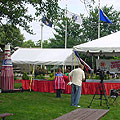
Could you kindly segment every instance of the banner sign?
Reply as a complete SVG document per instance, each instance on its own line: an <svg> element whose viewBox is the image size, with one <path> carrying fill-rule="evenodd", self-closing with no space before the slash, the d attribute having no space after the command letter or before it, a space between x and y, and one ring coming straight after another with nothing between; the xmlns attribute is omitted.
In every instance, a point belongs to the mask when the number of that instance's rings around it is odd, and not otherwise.
<svg viewBox="0 0 120 120"><path fill-rule="evenodd" d="M97 58L96 63L96 69L99 70L97 69L105 70L111 72L120 73L120 60L108 60L100 59L98 60Z"/></svg>
<svg viewBox="0 0 120 120"><path fill-rule="evenodd" d="M3 65L12 65L12 63L11 59L4 59L3 61Z"/></svg>

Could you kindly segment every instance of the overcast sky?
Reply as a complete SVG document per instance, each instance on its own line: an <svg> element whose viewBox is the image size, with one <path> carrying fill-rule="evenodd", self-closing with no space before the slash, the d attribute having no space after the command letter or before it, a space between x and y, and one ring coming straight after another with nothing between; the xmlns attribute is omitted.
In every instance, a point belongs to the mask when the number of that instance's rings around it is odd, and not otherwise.
<svg viewBox="0 0 120 120"><path fill-rule="evenodd" d="M88 15L88 13L85 7L85 6L82 1L84 0L61 0L59 1L59 5L61 8L65 8L67 3L67 9L72 12L77 14L81 14L79 13L83 14ZM33 22L29 25L33 28L35 35L31 35L23 30L21 28L21 33L24 34L25 40L34 40L32 41L36 42L41 39L41 29L40 22ZM114 9L116 10L120 10L119 0L100 0L101 2L101 7L105 5L109 6L113 5ZM47 39L52 38L54 37L53 32L54 34L54 30L51 28L45 25L44 24L43 31L43 40L49 40ZM34 9L29 6L29 10L31 14L34 13ZM96 0L96 5L98 5L98 0Z"/></svg>

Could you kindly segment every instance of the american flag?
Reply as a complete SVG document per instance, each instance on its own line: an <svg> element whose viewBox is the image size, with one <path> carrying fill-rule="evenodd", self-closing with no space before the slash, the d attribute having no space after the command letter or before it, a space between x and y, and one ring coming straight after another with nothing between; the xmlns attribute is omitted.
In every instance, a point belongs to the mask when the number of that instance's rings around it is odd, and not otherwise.
<svg viewBox="0 0 120 120"><path fill-rule="evenodd" d="M77 52L78 51L74 51L75 55L78 57L79 61L83 64L87 71L90 70L92 70L90 66L83 60L82 60Z"/></svg>
<svg viewBox="0 0 120 120"><path fill-rule="evenodd" d="M65 82L63 76L63 74L61 73L56 73L55 78L55 89L65 89Z"/></svg>

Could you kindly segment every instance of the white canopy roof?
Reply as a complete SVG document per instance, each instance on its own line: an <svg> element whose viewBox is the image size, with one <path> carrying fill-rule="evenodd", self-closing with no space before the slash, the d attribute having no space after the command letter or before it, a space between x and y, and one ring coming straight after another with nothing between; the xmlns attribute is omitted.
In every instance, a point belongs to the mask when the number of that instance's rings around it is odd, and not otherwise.
<svg viewBox="0 0 120 120"><path fill-rule="evenodd" d="M14 52L11 56L11 59L13 63L20 64L32 64L47 65L73 65L74 63L74 56L73 49L48 49L32 48L20 48ZM78 63L78 62L79 61L75 62Z"/></svg>
<svg viewBox="0 0 120 120"><path fill-rule="evenodd" d="M118 55L120 56L119 52L120 54L120 31L119 30L118 32L108 35L104 37L102 37L98 39L82 44L72 47L77 51L79 51L84 53L85 52L89 52L91 54L99 55L99 54L112 56L114 55Z"/></svg>

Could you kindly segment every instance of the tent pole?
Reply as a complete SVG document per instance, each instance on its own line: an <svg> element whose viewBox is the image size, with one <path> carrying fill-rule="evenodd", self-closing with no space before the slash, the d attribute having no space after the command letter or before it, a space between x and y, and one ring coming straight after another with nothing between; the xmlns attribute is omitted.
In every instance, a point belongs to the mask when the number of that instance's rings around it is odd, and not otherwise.
<svg viewBox="0 0 120 120"><path fill-rule="evenodd" d="M100 56L98 56L98 61L100 58Z"/></svg>
<svg viewBox="0 0 120 120"><path fill-rule="evenodd" d="M64 73L64 64L63 66L63 75Z"/></svg>
<svg viewBox="0 0 120 120"><path fill-rule="evenodd" d="M75 55L74 64L74 68L75 70L76 60L76 55L74 54Z"/></svg>
<svg viewBox="0 0 120 120"><path fill-rule="evenodd" d="M29 65L29 80L30 78L30 63Z"/></svg>
<svg viewBox="0 0 120 120"><path fill-rule="evenodd" d="M55 64L54 66L54 77L55 75Z"/></svg>
<svg viewBox="0 0 120 120"><path fill-rule="evenodd" d="M73 70L73 66L74 60L74 51L72 54L72 63L71 70Z"/></svg>
<svg viewBox="0 0 120 120"><path fill-rule="evenodd" d="M66 64L65 66L65 72L66 70Z"/></svg>
<svg viewBox="0 0 120 120"><path fill-rule="evenodd" d="M34 73L35 65L33 65L33 69L31 78L30 83L30 93L31 91L32 82L34 78Z"/></svg>
<svg viewBox="0 0 120 120"><path fill-rule="evenodd" d="M100 38L100 0L98 0L98 38Z"/></svg>
<svg viewBox="0 0 120 120"><path fill-rule="evenodd" d="M92 54L92 67L94 70L94 58Z"/></svg>

